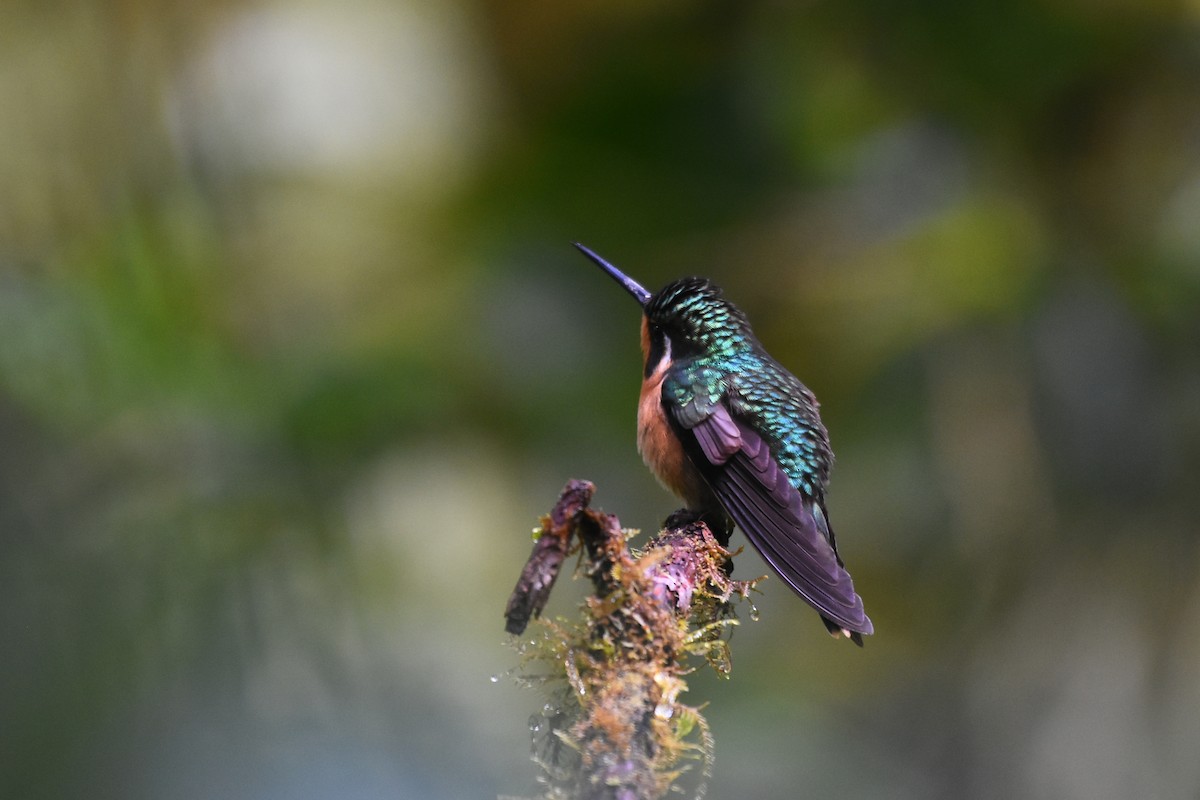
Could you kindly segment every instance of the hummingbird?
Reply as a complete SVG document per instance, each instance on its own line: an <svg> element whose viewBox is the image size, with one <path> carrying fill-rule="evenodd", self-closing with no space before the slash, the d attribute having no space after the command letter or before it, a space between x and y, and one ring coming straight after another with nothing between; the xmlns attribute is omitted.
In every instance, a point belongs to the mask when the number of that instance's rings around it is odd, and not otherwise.
<svg viewBox="0 0 1200 800"><path fill-rule="evenodd" d="M654 294L580 242L574 245L620 284L642 306L641 341L644 365L637 419L637 442L641 457L662 484L685 502L688 512L707 522L722 545L727 545L734 522L771 568L820 615L828 631L836 638L844 635L862 647L862 636L873 633L873 627L839 554L824 500L833 455L814 393L767 353L755 336L744 312L724 297L720 288L706 278L686 277L667 284Z"/></svg>

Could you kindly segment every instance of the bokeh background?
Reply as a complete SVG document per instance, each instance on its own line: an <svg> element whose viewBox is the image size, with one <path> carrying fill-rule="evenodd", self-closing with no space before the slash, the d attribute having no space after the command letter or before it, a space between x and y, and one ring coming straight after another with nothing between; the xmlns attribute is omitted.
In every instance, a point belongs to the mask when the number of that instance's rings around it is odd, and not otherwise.
<svg viewBox="0 0 1200 800"><path fill-rule="evenodd" d="M1200 12L1196 0L810 0L806 2L219 0L210 4L5 0L0 26L0 796L15 798L482 798L535 792L528 720L544 699L513 684L501 610L530 546L529 532L570 476L597 481L599 505L651 530L675 505L642 468L634 446L638 313L629 299L569 246L581 239L653 288L683 274L710 275L748 312L766 346L819 394L839 458L830 495L831 517L878 632L863 651L829 640L815 616L774 579L735 635L732 681L696 674L691 701L708 701L718 752L710 797L1193 798L1200 795ZM550 610L569 614L582 588L566 581ZM737 561L742 578L766 571L750 552Z"/></svg>

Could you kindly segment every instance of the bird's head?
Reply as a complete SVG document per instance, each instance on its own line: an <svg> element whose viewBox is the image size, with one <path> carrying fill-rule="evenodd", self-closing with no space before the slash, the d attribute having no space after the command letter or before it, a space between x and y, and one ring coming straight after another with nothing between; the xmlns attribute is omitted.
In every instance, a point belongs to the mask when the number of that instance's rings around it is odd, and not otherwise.
<svg viewBox="0 0 1200 800"><path fill-rule="evenodd" d="M730 354L751 344L753 335L748 321L743 312L723 297L721 289L706 278L688 277L671 282L653 294L590 249L577 243L577 247L628 291L643 308L642 343L647 377L673 360L711 354Z"/></svg>

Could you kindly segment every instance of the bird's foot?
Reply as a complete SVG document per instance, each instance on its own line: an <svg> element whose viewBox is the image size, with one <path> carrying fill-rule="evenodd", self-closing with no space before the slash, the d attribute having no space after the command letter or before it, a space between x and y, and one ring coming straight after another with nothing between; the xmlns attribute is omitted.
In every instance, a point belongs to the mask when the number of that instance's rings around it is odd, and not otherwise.
<svg viewBox="0 0 1200 800"><path fill-rule="evenodd" d="M664 520L663 527L667 529L681 529L702 520L703 514L700 512L685 508L680 508L673 512Z"/></svg>
<svg viewBox="0 0 1200 800"><path fill-rule="evenodd" d="M722 547L728 547L732 526L730 519L723 512L705 511L698 511L686 508L680 508L669 515L663 523L663 528L674 529L680 529L696 523L704 523Z"/></svg>

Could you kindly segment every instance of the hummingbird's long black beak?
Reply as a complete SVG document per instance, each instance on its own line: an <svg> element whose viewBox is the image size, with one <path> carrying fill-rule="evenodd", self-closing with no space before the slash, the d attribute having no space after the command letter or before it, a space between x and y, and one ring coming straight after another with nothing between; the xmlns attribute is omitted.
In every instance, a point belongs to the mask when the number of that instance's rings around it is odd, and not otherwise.
<svg viewBox="0 0 1200 800"><path fill-rule="evenodd" d="M624 288L644 307L649 300L652 294L638 283L583 244L577 242L573 245L599 266Z"/></svg>

